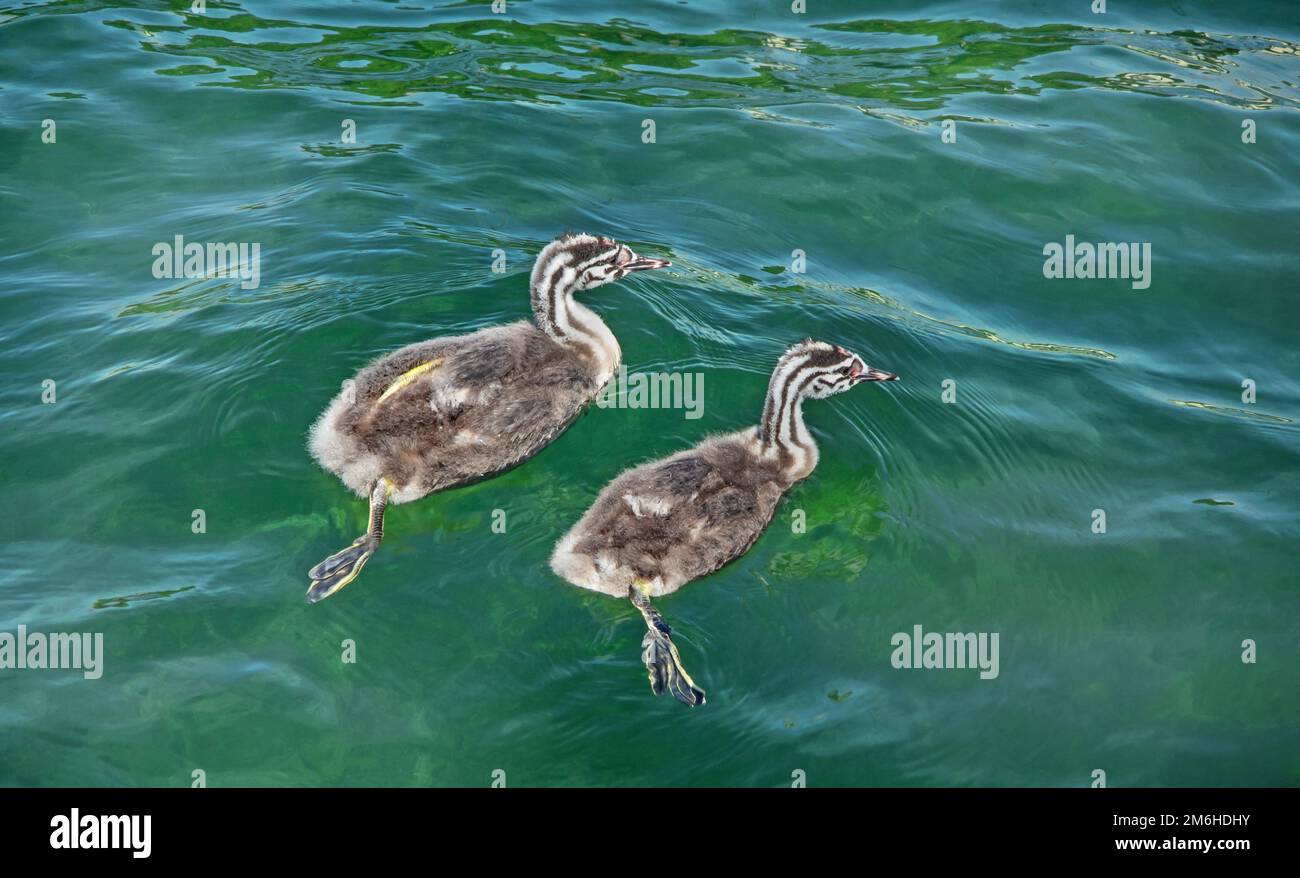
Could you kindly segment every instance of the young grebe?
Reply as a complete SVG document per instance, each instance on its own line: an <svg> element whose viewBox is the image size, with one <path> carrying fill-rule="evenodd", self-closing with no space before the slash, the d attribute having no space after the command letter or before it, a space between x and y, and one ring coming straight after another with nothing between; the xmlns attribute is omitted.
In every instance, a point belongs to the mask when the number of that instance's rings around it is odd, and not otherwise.
<svg viewBox="0 0 1300 878"><path fill-rule="evenodd" d="M633 601L649 628L641 644L651 686L656 696L666 689L688 706L704 704L705 694L684 670L668 626L649 599L672 593L686 583L711 572L746 552L766 528L783 493L814 470L819 450L803 421L802 402L805 397L824 398L866 381L898 380L896 375L869 367L860 357L842 347L808 339L790 348L779 360L772 375L760 426L708 439L692 449L627 470L605 488L588 511L559 542L551 560L552 570L572 584Z"/></svg>
<svg viewBox="0 0 1300 878"><path fill-rule="evenodd" d="M368 529L350 545L311 568L308 602L318 602L351 583L382 542L385 505L413 501L428 494L496 474L527 460L565 430L617 370L622 352L614 335L593 311L575 301L573 294L621 279L632 272L669 266L667 260L638 256L628 247L605 237L571 233L552 242L539 254L530 278L533 320L487 328L467 335L416 342L366 366L330 404L312 428L308 447L315 459L371 505Z"/></svg>

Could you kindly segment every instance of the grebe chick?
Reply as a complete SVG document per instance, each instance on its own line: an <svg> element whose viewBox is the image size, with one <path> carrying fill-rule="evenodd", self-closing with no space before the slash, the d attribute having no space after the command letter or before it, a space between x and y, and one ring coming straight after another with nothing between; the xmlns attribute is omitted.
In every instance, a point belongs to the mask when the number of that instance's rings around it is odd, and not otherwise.
<svg viewBox="0 0 1300 878"><path fill-rule="evenodd" d="M575 585L632 601L647 623L642 655L654 695L668 689L678 701L693 707L704 703L705 695L683 668L668 626L649 599L669 594L746 553L767 526L784 491L811 473L818 460L818 449L803 420L802 403L806 397L824 398L866 381L898 380L896 375L869 367L862 358L842 347L808 339L792 347L779 359L770 381L761 423L755 428L710 438L693 448L625 471L605 487L589 510L558 543L550 563L555 573Z"/></svg>
<svg viewBox="0 0 1300 878"><path fill-rule="evenodd" d="M370 499L368 530L350 545L311 568L307 600L314 604L341 589L354 579L382 541L384 510L389 503L404 503L501 472L527 460L563 432L617 370L622 352L614 335L595 313L575 300L573 294L621 279L632 272L669 266L667 260L638 256L628 247L606 237L570 233L552 242L540 252L531 275L532 320L486 328L466 335L420 341L382 357L361 370L330 403L311 429L309 448L316 460L358 495Z"/></svg>

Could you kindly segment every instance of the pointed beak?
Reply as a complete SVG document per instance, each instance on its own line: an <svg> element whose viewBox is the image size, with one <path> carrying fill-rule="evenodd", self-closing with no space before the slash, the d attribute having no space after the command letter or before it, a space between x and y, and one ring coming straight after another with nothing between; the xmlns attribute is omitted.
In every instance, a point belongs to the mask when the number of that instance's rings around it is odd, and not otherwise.
<svg viewBox="0 0 1300 878"><path fill-rule="evenodd" d="M867 368L853 377L856 383L867 381L894 381L899 380L899 375L870 367Z"/></svg>
<svg viewBox="0 0 1300 878"><path fill-rule="evenodd" d="M650 257L636 256L621 266L625 273L629 273L646 270L663 268L671 266L671 262L667 260Z"/></svg>

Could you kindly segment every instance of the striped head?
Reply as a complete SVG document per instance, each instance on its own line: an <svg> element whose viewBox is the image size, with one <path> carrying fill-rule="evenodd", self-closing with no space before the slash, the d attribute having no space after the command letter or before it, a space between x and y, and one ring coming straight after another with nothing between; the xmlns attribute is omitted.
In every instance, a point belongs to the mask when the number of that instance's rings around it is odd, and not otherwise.
<svg viewBox="0 0 1300 878"><path fill-rule="evenodd" d="M608 237L572 233L564 235L547 245L538 256L532 275L532 289L560 287L572 292L587 290L620 279L633 272L666 267L672 264L667 260L638 256L628 247Z"/></svg>
<svg viewBox="0 0 1300 878"><path fill-rule="evenodd" d="M862 358L841 346L805 339L787 350L778 361L772 375L757 436L765 451L787 461L787 473L791 479L804 478L817 464L816 443L804 424L801 403L806 397L822 398L845 391L861 382L897 380L899 376L869 367Z"/></svg>
<svg viewBox="0 0 1300 878"><path fill-rule="evenodd" d="M856 385L868 381L885 381L898 380L898 375L870 367L860 356L840 346L810 339L806 339L792 347L781 357L774 372L774 377L783 376L787 384L799 397L823 398L843 392Z"/></svg>

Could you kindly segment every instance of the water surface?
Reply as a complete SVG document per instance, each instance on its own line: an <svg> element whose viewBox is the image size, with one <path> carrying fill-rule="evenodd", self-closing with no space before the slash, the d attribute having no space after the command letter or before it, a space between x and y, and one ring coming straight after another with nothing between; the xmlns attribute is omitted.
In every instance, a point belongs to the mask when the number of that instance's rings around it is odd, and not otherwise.
<svg viewBox="0 0 1300 878"><path fill-rule="evenodd" d="M1300 597L1295 578L1300 399L1297 391L1300 17L1293 2L1120 4L1093 16L1085 3L813 3L805 16L780 3L511 2L504 16L482 3L218 3L202 16L171 2L3 3L0 28L0 631L102 631L107 655L99 681L71 671L0 670L0 784L186 786L199 768L210 785L487 785L498 768L516 785L784 785L801 769L811 785L1088 785L1099 768L1112 786L1300 784ZM607 233L675 264L589 297L620 339L631 370L703 372L705 411L594 409L522 469L389 512L387 541L355 584L314 608L304 603L305 569L361 532L366 509L305 454L305 430L343 381L374 356L424 337L463 332L525 316L531 257L565 228ZM631 605L572 589L546 569L551 545L622 468L757 421L770 367L785 346L807 335L846 344L905 380L807 406L822 461L743 560L659 603L709 704L695 712L650 694L638 659L643 624ZM890 636L920 623L926 631L1000 633L1000 675L893 669ZM1043 246L1066 238L1152 244L1152 281L1045 279ZM152 247L174 240L260 243L260 281L154 278ZM342 641L356 642L356 664L340 662ZM1242 663L1243 640L1257 643L1257 663Z"/></svg>

